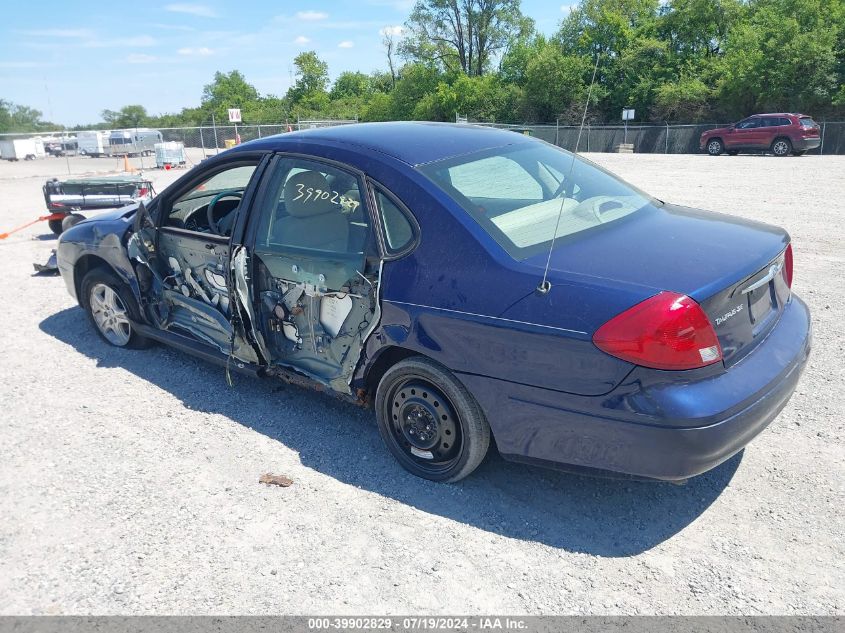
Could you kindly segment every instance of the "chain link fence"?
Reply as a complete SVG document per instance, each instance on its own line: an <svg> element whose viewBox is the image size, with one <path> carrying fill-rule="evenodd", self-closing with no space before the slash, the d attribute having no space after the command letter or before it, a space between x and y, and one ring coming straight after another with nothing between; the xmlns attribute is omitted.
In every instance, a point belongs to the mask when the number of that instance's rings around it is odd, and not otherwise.
<svg viewBox="0 0 845 633"><path fill-rule="evenodd" d="M528 134L572 151L591 152L614 152L621 143L631 144L635 153L687 154L700 152L698 145L700 133L725 124L667 125L629 125L627 129L618 125L605 126L587 125L583 127L551 124L515 125L481 123L481 124ZM184 144L188 167L235 144L297 130L358 123L354 120L310 120L287 123L252 125L207 125L196 127L158 128L164 141L175 141ZM59 144L68 159L61 169L57 169L54 162L41 162L42 153L37 160L44 166L37 174L55 171L70 174L99 173L124 169L123 149L113 152L101 159L78 155L73 140L74 132L56 131L37 133L0 133L0 151L4 140L37 138L46 146ZM821 146L807 153L818 155L845 154L845 122L821 122ZM156 165L153 158L133 159L133 168L148 169ZM0 179L6 170L0 164Z"/></svg>
<svg viewBox="0 0 845 633"><path fill-rule="evenodd" d="M619 145L625 143L631 144L635 153L655 153L676 154L699 153L699 139L701 134L708 130L729 125L711 123L686 125L630 125L626 128L618 125L602 126L565 126L552 124L518 125L488 124L494 127L526 133L571 151L592 152L615 152ZM821 146L806 153L817 155L845 154L845 122L820 122L821 132Z"/></svg>

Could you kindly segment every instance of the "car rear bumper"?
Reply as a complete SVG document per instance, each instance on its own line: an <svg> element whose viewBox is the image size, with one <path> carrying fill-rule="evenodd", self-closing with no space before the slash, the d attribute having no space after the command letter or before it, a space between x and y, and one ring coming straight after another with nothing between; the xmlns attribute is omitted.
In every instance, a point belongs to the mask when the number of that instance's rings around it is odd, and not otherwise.
<svg viewBox="0 0 845 633"><path fill-rule="evenodd" d="M804 303L794 295L774 329L754 351L730 368L698 380L683 380L674 371L674 380L654 380L655 370L636 369L618 388L601 397L583 397L471 375L459 375L485 411L500 452L505 458L551 466L577 466L663 480L682 480L710 470L742 449L778 415L795 389L810 353L812 337L809 313Z"/></svg>
<svg viewBox="0 0 845 633"><path fill-rule="evenodd" d="M793 141L793 148L798 151L806 151L818 148L821 143L821 139L816 137L809 138L800 138Z"/></svg>

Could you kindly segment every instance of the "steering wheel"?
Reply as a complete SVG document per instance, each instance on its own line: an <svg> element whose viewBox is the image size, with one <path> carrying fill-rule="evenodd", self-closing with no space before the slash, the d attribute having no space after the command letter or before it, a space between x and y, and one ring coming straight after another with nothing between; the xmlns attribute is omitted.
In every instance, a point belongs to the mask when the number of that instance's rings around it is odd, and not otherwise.
<svg viewBox="0 0 845 633"><path fill-rule="evenodd" d="M240 201L243 199L243 193L239 191L223 191L215 196L210 202L207 208L207 221L210 229L215 235L224 236L214 217L213 211L215 206L218 201L225 197L233 197Z"/></svg>

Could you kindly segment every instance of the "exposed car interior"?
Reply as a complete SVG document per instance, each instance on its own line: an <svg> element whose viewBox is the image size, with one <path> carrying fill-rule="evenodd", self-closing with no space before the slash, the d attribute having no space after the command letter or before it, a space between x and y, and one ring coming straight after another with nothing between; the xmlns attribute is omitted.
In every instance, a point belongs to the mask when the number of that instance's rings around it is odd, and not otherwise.
<svg viewBox="0 0 845 633"><path fill-rule="evenodd" d="M253 269L258 317L267 351L273 362L292 367L341 391L350 391L349 382L365 336L378 320L377 288L379 272L379 257L371 239L369 214L362 203L361 184L356 177L336 168L300 160L284 159L275 166L266 195L253 213L255 247Z"/></svg>

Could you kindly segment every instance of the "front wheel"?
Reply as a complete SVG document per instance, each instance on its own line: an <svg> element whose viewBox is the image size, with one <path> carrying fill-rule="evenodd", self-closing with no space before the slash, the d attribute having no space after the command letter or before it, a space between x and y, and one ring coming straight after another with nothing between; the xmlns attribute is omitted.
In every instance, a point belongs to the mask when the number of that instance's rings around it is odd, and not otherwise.
<svg viewBox="0 0 845 633"><path fill-rule="evenodd" d="M409 358L391 367L380 380L376 395L376 413L380 433L389 450L405 469L419 477L440 482L455 482L469 475L480 465L487 453L490 442L490 428L480 407L473 397L451 373L440 365L426 358Z"/></svg>
<svg viewBox="0 0 845 633"><path fill-rule="evenodd" d="M724 151L724 147L720 139L711 139L707 144L707 151L709 155L714 156L718 156Z"/></svg>
<svg viewBox="0 0 845 633"><path fill-rule="evenodd" d="M771 150L774 155L780 157L784 157L789 155L793 150L791 142L786 138L778 138L772 143Z"/></svg>
<svg viewBox="0 0 845 633"><path fill-rule="evenodd" d="M136 303L127 287L110 272L103 269L94 269L84 277L81 286L83 306L100 336L107 342L117 347L134 348L148 347L150 341L136 332L132 325L132 320L138 318Z"/></svg>

